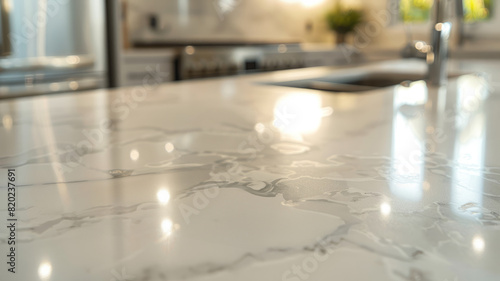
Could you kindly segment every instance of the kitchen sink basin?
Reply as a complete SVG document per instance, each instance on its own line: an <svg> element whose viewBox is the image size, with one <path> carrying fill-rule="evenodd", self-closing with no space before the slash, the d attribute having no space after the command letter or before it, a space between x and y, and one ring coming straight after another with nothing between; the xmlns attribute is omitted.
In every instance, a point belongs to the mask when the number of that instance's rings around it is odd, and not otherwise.
<svg viewBox="0 0 500 281"><path fill-rule="evenodd" d="M318 90L336 92L361 92L373 90L381 88L394 86L406 81L412 82L426 79L424 74L404 73L382 72L363 72L355 74L328 76L320 77L309 79L297 80L271 83L269 84L274 85ZM456 78L462 74L448 74L449 79Z"/></svg>

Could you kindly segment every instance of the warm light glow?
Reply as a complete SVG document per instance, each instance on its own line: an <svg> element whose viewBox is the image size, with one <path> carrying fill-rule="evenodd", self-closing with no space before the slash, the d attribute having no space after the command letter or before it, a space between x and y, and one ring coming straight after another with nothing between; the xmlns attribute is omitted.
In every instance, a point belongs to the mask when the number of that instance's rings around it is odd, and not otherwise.
<svg viewBox="0 0 500 281"><path fill-rule="evenodd" d="M134 161L137 161L138 160L140 155L138 151L134 149L130 151L130 159Z"/></svg>
<svg viewBox="0 0 500 281"><path fill-rule="evenodd" d="M259 133L263 133L265 130L265 125L261 123L257 123L254 128L256 132L257 131Z"/></svg>
<svg viewBox="0 0 500 281"><path fill-rule="evenodd" d="M170 199L170 194L166 189L162 188L157 193L157 198L160 203L160 204L164 205L168 204L168 203Z"/></svg>
<svg viewBox="0 0 500 281"><path fill-rule="evenodd" d="M483 252L483 251L485 247L485 242L483 238L479 236L477 236L473 238L472 244L474 251L479 252Z"/></svg>
<svg viewBox="0 0 500 281"><path fill-rule="evenodd" d="M382 203L380 206L380 211L383 216L388 216L391 212L391 205L387 203Z"/></svg>
<svg viewBox="0 0 500 281"><path fill-rule="evenodd" d="M13 3L10 1L4 1L4 6L5 4L4 8L7 13L10 13L11 12L13 7Z"/></svg>
<svg viewBox="0 0 500 281"><path fill-rule="evenodd" d="M276 104L274 110L274 120L273 125L281 131L282 133L293 134L313 133L318 129L324 116L331 114L332 110L325 110L321 108L321 99L319 95L298 93L288 95L280 99Z"/></svg>
<svg viewBox="0 0 500 281"><path fill-rule="evenodd" d="M168 236L172 234L173 230L173 222L169 219L164 219L161 223L161 228L164 234Z"/></svg>
<svg viewBox="0 0 500 281"><path fill-rule="evenodd" d="M75 90L77 90L79 87L79 83L75 81L71 81L69 84L70 89Z"/></svg>
<svg viewBox="0 0 500 281"><path fill-rule="evenodd" d="M169 153L173 152L175 148L173 144L169 142L170 143L166 143L165 146L165 150Z"/></svg>
<svg viewBox="0 0 500 281"><path fill-rule="evenodd" d="M444 22L446 23L437 23L435 26L435 30L438 31L442 32L442 36L447 37L448 37L451 30L451 24L448 22Z"/></svg>
<svg viewBox="0 0 500 281"><path fill-rule="evenodd" d="M185 49L186 54L191 55L193 55L195 52L195 48L192 46L187 46Z"/></svg>
<svg viewBox="0 0 500 281"><path fill-rule="evenodd" d="M49 86L51 91L59 91L60 89L60 84L58 83L51 83Z"/></svg>
<svg viewBox="0 0 500 281"><path fill-rule="evenodd" d="M325 1L323 0L302 0L299 2L301 2L303 6L308 7L312 7L317 6L323 3Z"/></svg>
<svg viewBox="0 0 500 281"><path fill-rule="evenodd" d="M431 64L434 63L435 57L434 53L431 49L431 51L427 52L427 55L426 60L427 64Z"/></svg>
<svg viewBox="0 0 500 281"><path fill-rule="evenodd" d="M423 189L426 191L429 191L431 186L430 187L430 183L428 181L424 181L423 185Z"/></svg>
<svg viewBox="0 0 500 281"><path fill-rule="evenodd" d="M52 268L51 264L47 262L44 262L39 265L38 272L39 278L43 280L47 280L51 276Z"/></svg>
<svg viewBox="0 0 500 281"><path fill-rule="evenodd" d="M69 64L78 64L80 61L80 57L78 56L70 56L66 57L66 62Z"/></svg>
<svg viewBox="0 0 500 281"><path fill-rule="evenodd" d="M282 2L289 3L299 3L303 5L301 6L308 7L312 7L317 6L323 3L324 3L325 0L281 0Z"/></svg>
<svg viewBox="0 0 500 281"><path fill-rule="evenodd" d="M421 52L424 53L430 52L428 51L432 48L424 42L422 41L417 41L415 44L415 48Z"/></svg>
<svg viewBox="0 0 500 281"><path fill-rule="evenodd" d="M10 130L12 128L13 122L13 121L10 115L4 115L2 119L2 122L3 126L6 130Z"/></svg>

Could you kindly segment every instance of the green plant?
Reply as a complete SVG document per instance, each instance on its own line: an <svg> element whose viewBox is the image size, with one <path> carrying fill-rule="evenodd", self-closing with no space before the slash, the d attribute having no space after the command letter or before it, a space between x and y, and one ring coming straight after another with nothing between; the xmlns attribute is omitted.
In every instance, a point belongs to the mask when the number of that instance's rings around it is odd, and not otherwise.
<svg viewBox="0 0 500 281"><path fill-rule="evenodd" d="M341 4L337 4L334 9L327 13L326 17L329 28L339 34L343 34L344 35L353 31L356 26L362 22L363 18L363 13L361 10L357 10L350 8L344 8Z"/></svg>

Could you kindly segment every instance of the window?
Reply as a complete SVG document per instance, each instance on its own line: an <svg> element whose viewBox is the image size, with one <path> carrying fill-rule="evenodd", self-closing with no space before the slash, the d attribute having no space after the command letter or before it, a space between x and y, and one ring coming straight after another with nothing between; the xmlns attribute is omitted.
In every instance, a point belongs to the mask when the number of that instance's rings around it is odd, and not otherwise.
<svg viewBox="0 0 500 281"><path fill-rule="evenodd" d="M399 2L399 15L401 20L406 23L415 22L424 22L428 20L430 16L430 13L434 0L392 0ZM463 8L464 21L468 23L483 21L490 19L492 15L493 3L494 0L462 0Z"/></svg>
<svg viewBox="0 0 500 281"><path fill-rule="evenodd" d="M428 20L430 12L433 2L433 0L400 0L400 17L403 22L422 22Z"/></svg>
<svg viewBox="0 0 500 281"><path fill-rule="evenodd" d="M492 0L463 0L464 16L464 22L473 22L487 20L491 18L492 8Z"/></svg>

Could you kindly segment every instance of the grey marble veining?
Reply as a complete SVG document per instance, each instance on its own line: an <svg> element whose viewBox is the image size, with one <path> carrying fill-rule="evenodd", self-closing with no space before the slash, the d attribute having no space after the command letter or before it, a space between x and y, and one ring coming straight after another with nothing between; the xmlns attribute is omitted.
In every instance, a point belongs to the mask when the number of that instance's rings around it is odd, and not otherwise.
<svg viewBox="0 0 500 281"><path fill-rule="evenodd" d="M450 80L446 87L434 88L418 81L409 87L398 86L362 93L332 93L267 85L263 83L315 77L348 71L340 68L316 68L140 87L0 101L0 119L1 218L7 220L7 169L16 168L17 274L7 272L6 258L9 234L6 227L0 229L0 248L4 261L0 272L1 280L284 280L403 280L418 281L499 280L500 226L500 136L498 132L500 76L500 62L477 61L452 61L450 70L469 74ZM359 67L359 71L425 72L424 62L409 60L373 64Z"/></svg>

